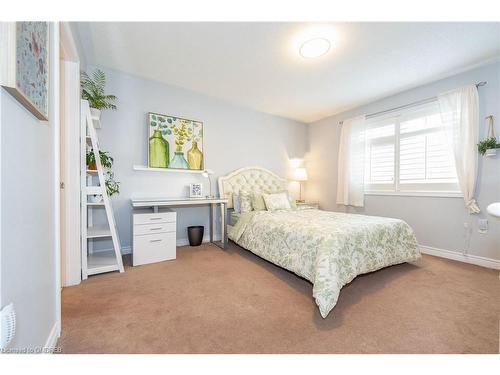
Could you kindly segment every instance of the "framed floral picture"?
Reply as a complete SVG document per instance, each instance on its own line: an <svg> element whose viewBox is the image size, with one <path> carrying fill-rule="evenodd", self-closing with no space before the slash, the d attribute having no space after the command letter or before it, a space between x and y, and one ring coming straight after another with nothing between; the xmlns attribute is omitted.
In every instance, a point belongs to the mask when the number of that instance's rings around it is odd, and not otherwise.
<svg viewBox="0 0 500 375"><path fill-rule="evenodd" d="M174 116L155 113L148 113L147 121L149 130L148 149L148 166L151 168L164 168L177 169L200 170L204 170L203 129L203 124L201 121L182 118Z"/></svg>
<svg viewBox="0 0 500 375"><path fill-rule="evenodd" d="M191 183L189 187L190 189L190 198L202 198L203 196L203 187L201 183Z"/></svg>
<svg viewBox="0 0 500 375"><path fill-rule="evenodd" d="M2 53L0 59L0 84L37 118L41 120L48 120L49 116L49 41L50 35L48 22L8 22L0 24L0 49Z"/></svg>

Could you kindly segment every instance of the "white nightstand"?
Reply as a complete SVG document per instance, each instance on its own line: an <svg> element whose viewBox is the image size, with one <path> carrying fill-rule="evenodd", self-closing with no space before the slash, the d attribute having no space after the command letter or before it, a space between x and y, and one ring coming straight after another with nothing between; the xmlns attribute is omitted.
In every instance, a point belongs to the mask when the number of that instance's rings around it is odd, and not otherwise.
<svg viewBox="0 0 500 375"><path fill-rule="evenodd" d="M300 208L312 208L319 209L319 203L317 202L296 202L297 207Z"/></svg>

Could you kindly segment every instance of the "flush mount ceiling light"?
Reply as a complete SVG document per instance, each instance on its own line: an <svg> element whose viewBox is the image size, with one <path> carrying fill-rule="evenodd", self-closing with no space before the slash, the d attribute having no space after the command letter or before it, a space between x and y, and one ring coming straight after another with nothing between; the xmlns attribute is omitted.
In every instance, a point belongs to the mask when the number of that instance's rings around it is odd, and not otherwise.
<svg viewBox="0 0 500 375"><path fill-rule="evenodd" d="M300 46L299 51L300 55L305 58L317 58L326 54L330 49L331 45L330 41L325 38L314 38L306 41Z"/></svg>

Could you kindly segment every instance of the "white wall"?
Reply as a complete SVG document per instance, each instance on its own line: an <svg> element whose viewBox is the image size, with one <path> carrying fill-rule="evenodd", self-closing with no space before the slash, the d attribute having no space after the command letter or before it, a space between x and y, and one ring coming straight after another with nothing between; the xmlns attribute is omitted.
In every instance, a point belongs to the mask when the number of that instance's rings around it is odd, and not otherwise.
<svg viewBox="0 0 500 375"><path fill-rule="evenodd" d="M214 170L215 174L212 179L213 191L216 192L217 178L241 167L253 165L263 166L282 176L287 177L289 172L289 158L303 157L306 151L308 125L236 106L200 94L111 70L103 69L108 76L107 92L114 94L118 97L118 111L105 111L102 115L102 129L97 131L102 149L108 151L115 158L114 170L116 179L121 182L121 191L118 197L113 197L112 201L122 246L126 248L131 245L131 212L130 199L132 195L162 195L168 197L182 197L188 194L187 186L192 182L201 182L206 186L207 180L197 174L146 172L133 170L133 165L147 165L148 130L146 119L148 111L202 120L204 124L204 150L206 167ZM179 210L177 235L180 240L187 239L186 226L191 225L204 225L208 234L208 208L187 208ZM103 247L111 247L111 243L99 245ZM92 71L95 67L89 67L88 72Z"/></svg>
<svg viewBox="0 0 500 375"><path fill-rule="evenodd" d="M15 99L0 87L1 193L1 228L0 269L1 279L0 302L1 308L13 301L17 314L17 333L9 348L40 348L44 346L59 318L57 285L58 269L57 241L56 237L57 227L56 214L58 209L56 179L58 172L56 168L56 155L58 147L54 140L59 131L57 121L58 106L56 102L58 89L58 76L57 69L59 40L58 31L52 35L50 49L52 57L51 63L50 100L50 119L48 123L40 122Z"/></svg>
<svg viewBox="0 0 500 375"><path fill-rule="evenodd" d="M500 260L500 220L485 214L487 204L500 200L500 155L493 159L480 157L476 198L483 212L478 215L468 215L462 198L415 197L389 196L365 196L365 208L350 211L368 214L400 218L408 222L413 228L421 245L459 252L466 251L470 254L493 259ZM336 206L337 158L340 129L339 121L359 114L368 114L402 105L433 96L445 91L481 81L488 81L487 85L479 88L480 110L480 139L484 138L486 131L484 117L491 114L495 116L497 138L500 137L499 84L500 63L494 63L383 99L373 103L312 123L309 130L309 145L310 153L307 158L307 164L310 180L307 184L307 199L320 201L322 208L337 211L344 211L344 206ZM489 218L489 231L486 235L478 233L478 218ZM472 227L469 243L463 224L468 222Z"/></svg>

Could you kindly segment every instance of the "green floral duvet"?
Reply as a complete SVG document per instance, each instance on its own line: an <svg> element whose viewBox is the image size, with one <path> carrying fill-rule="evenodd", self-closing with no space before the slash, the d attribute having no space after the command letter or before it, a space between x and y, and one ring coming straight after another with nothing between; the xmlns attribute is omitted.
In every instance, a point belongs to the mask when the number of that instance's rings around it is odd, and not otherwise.
<svg viewBox="0 0 500 375"><path fill-rule="evenodd" d="M401 220L389 218L308 209L306 210L254 211L242 213L235 226L230 229L229 238L251 252L308 280L313 284L313 296L324 319L336 304L341 288L350 282L358 275L378 270L385 267L401 263L414 261L420 258L416 238L410 226Z"/></svg>

